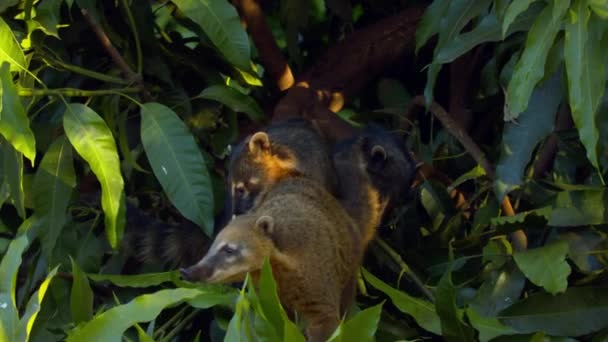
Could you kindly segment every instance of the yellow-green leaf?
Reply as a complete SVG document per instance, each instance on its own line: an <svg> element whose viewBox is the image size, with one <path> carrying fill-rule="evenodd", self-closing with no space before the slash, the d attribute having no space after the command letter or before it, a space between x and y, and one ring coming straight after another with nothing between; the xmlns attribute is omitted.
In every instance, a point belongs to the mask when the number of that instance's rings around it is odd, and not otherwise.
<svg viewBox="0 0 608 342"><path fill-rule="evenodd" d="M7 23L0 16L0 65L4 62L10 62L10 71L19 71L28 67L24 54L20 47L20 46Z"/></svg>
<svg viewBox="0 0 608 342"><path fill-rule="evenodd" d="M28 341L31 333L31 331L37 316L41 308L41 305L50 284L50 283L58 271L59 266L57 266L49 273L41 284L39 288L30 298L23 316L20 321L19 329L16 341Z"/></svg>
<svg viewBox="0 0 608 342"><path fill-rule="evenodd" d="M20 101L15 84L14 85L8 63L4 62L0 68L0 134L13 145L16 150L22 153L34 164L36 154L35 141L35 137L29 126L29 120L25 110Z"/></svg>
<svg viewBox="0 0 608 342"><path fill-rule="evenodd" d="M122 176L120 172L120 164L114 139L110 130L101 117L90 108L82 104L72 103L67 106L63 119L63 124L66 134L72 145L81 157L87 161L100 183L102 192L101 200L104 213L106 234L110 245L114 248L118 247L124 228L125 216L125 206L123 189L124 185Z"/></svg>

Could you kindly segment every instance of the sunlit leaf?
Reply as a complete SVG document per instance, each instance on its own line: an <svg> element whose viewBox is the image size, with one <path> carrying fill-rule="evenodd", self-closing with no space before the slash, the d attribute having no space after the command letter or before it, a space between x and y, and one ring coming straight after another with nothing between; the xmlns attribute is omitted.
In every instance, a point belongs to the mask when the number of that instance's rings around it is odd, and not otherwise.
<svg viewBox="0 0 608 342"><path fill-rule="evenodd" d="M32 294L21 319L20 324L17 341L28 341L32 330L32 328L40 311L42 302L49 287L50 283L58 271L59 265L49 272L49 273L41 284L37 291Z"/></svg>
<svg viewBox="0 0 608 342"><path fill-rule="evenodd" d="M567 278L571 271L571 269L565 259L569 249L567 241L557 241L538 248L530 249L514 253L514 259L521 271L535 284L543 287L549 292L553 294L565 291L568 285Z"/></svg>
<svg viewBox="0 0 608 342"><path fill-rule="evenodd" d="M495 191L498 201L501 202L505 195L520 186L523 182L524 171L530 160L536 145L545 137L552 132L558 107L562 99L562 71L560 70L549 79L538 86L533 92L526 110L521 114L516 122L506 122L503 131L500 159L496 168Z"/></svg>
<svg viewBox="0 0 608 342"><path fill-rule="evenodd" d="M393 288L364 269L362 269L362 273L365 279L374 287L386 294L397 308L404 313L411 315L420 326L426 330L439 335L441 334L441 324L438 316L432 303L410 296L404 292L397 290Z"/></svg>
<svg viewBox="0 0 608 342"><path fill-rule="evenodd" d="M71 258L73 281L71 290L70 303L71 315L74 322L77 323L89 321L93 316L93 293L85 273L80 268Z"/></svg>
<svg viewBox="0 0 608 342"><path fill-rule="evenodd" d="M607 27L603 21L596 16L592 16L585 0L576 0L572 8L569 12L569 19L565 27L565 41L564 54L568 79L569 99L572 112L572 117L579 132L580 139L587 151L587 157L595 167L599 168L597 149L599 134L596 114L606 87L605 56L602 37Z"/></svg>
<svg viewBox="0 0 608 342"><path fill-rule="evenodd" d="M8 63L2 63L0 70L0 133L7 141L11 143L16 150L22 153L34 164L36 154L35 139L25 110L22 105L10 72Z"/></svg>
<svg viewBox="0 0 608 342"><path fill-rule="evenodd" d="M594 11L594 13L604 19L608 18L608 1L604 0L588 0L590 8Z"/></svg>
<svg viewBox="0 0 608 342"><path fill-rule="evenodd" d="M212 85L201 92L197 97L200 98L217 101L227 106L234 111L247 114L252 121L258 122L264 119L265 116L262 110L254 99L247 95L243 94L236 90L230 87L222 85Z"/></svg>
<svg viewBox="0 0 608 342"><path fill-rule="evenodd" d="M139 322L147 322L153 320L165 307L174 305L202 294L200 290L193 289L177 288L179 289L168 289L149 294L141 295L126 304L116 306L102 313L95 317L90 321L73 329L69 334L67 340L68 342L85 341L120 341L125 330Z"/></svg>
<svg viewBox="0 0 608 342"><path fill-rule="evenodd" d="M226 58L231 63L244 70L250 70L250 50L249 39L242 25L236 10L228 1L222 0L172 0L179 9L193 21L200 26L205 33L217 48Z"/></svg>
<svg viewBox="0 0 608 342"><path fill-rule="evenodd" d="M561 27L560 23L570 4L570 0L564 0L560 1L552 1L542 11L536 19L529 32L523 53L515 66L512 78L509 82L506 97L504 120L509 121L515 119L528 108L528 103L533 91L537 84L544 76L545 63L550 49L553 45L555 38Z"/></svg>
<svg viewBox="0 0 608 342"><path fill-rule="evenodd" d="M0 65L7 61L10 65L10 71L19 71L28 67L24 54L11 29L1 16L0 19Z"/></svg>
<svg viewBox="0 0 608 342"><path fill-rule="evenodd" d="M376 333L382 310L383 303L370 307L357 313L350 319L344 323L342 323L338 329L338 334L332 337L328 342L337 342L342 341L346 342L351 341L374 341L374 337Z"/></svg>
<svg viewBox="0 0 608 342"><path fill-rule="evenodd" d="M90 108L82 104L72 103L67 106L63 119L63 126L66 134L72 145L81 157L87 161L100 183L102 193L101 198L102 206L105 216L105 227L108 240L113 248L117 248L122 236L125 221L124 210L125 206L123 189L124 185L122 176L120 172L120 164L114 139L110 130L102 118Z"/></svg>
<svg viewBox="0 0 608 342"><path fill-rule="evenodd" d="M76 178L73 164L72 147L67 139L62 136L55 141L48 149L41 162L35 176L32 191L35 211L37 215L45 219L46 227L41 233L41 237L42 249L47 259L51 261L51 256L57 239L61 232L66 220L66 213L70 199L71 192L76 187Z"/></svg>
<svg viewBox="0 0 608 342"><path fill-rule="evenodd" d="M548 334L559 336L579 336L598 331L608 326L608 288L602 287L571 287L565 293L553 296L545 293L536 293L504 310L498 316L499 320L504 324L513 328L520 333L530 333L542 330Z"/></svg>
<svg viewBox="0 0 608 342"><path fill-rule="evenodd" d="M156 176L168 197L175 206L185 217L199 225L208 236L212 236L214 204L212 188L209 174L200 151L187 127L171 109L158 103L146 103L142 107L141 139L149 161Z"/></svg>

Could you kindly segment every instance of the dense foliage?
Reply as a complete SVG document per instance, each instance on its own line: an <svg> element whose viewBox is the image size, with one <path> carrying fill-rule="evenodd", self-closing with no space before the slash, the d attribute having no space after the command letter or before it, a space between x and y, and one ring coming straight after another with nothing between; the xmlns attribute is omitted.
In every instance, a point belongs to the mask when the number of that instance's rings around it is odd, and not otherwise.
<svg viewBox="0 0 608 342"><path fill-rule="evenodd" d="M367 77L364 82L328 86L329 91L356 88L336 115L355 127L372 121L402 132L421 166L410 196L392 213L368 252L359 281L358 305L338 329L332 340L410 340L437 337L457 341L576 339L599 341L608 339L608 190L608 95L605 90L608 71L608 0L306 1L263 1L263 16L279 49L296 77L314 69L330 47L385 56L395 52L374 47L391 34L389 29L349 47L357 32L413 8L423 9L409 33L391 37L416 44L390 61L378 57L374 66L349 77ZM280 305L268 264L264 267L257 292L249 279L240 288L186 283L168 266L135 263L119 248L130 218L127 203L161 221L194 222L210 239L217 230L213 222L224 204L224 176L231 143L271 120L272 109L283 96L271 72L277 65L264 65L268 44L255 46L256 34L245 12L254 1L200 0L2 0L0 8L0 341L240 340L304 341L298 322L290 322ZM322 76L326 85L357 63L366 64L365 59L352 58Z"/></svg>

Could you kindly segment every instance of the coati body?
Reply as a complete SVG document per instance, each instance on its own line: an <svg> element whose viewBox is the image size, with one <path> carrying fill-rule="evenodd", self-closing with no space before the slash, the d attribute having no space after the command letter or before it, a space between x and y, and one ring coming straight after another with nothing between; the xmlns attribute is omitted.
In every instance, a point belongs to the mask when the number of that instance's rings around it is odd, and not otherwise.
<svg viewBox="0 0 608 342"><path fill-rule="evenodd" d="M322 136L318 133L310 122L304 119L291 119L274 123L264 130L253 134L242 141L234 150L230 161L228 181L232 200L232 214L237 215L248 212L257 202L257 198L282 179L298 175L308 178L317 182L330 192L334 192L336 188L335 170L331 161L330 149Z"/></svg>
<svg viewBox="0 0 608 342"><path fill-rule="evenodd" d="M266 193L262 195L260 204L249 213L235 217L217 236L207 254L199 263L182 271L183 278L213 283L241 281L249 271L255 279L266 257L269 258L277 284L279 297L287 312L292 315L294 311L307 322L307 333L309 341L325 341L338 326L341 316L354 300L355 290L355 275L361 261L363 251L359 228L333 196L317 183L304 177L296 176L277 183Z"/></svg>
<svg viewBox="0 0 608 342"><path fill-rule="evenodd" d="M373 239L385 213L400 200L404 199L408 192L415 175L415 164L399 138L378 126L373 125L367 127L357 135L338 144L334 147L333 160L339 182L338 198L346 210L351 216L362 228L362 236L365 246Z"/></svg>

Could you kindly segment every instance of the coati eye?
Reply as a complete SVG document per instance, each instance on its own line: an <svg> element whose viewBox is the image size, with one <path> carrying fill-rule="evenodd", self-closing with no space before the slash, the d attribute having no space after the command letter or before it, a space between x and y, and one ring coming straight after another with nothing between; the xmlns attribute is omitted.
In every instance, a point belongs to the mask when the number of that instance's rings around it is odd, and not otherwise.
<svg viewBox="0 0 608 342"><path fill-rule="evenodd" d="M236 249L228 245L226 245L222 247L222 252L223 252L227 254L232 254L237 251L236 250Z"/></svg>

